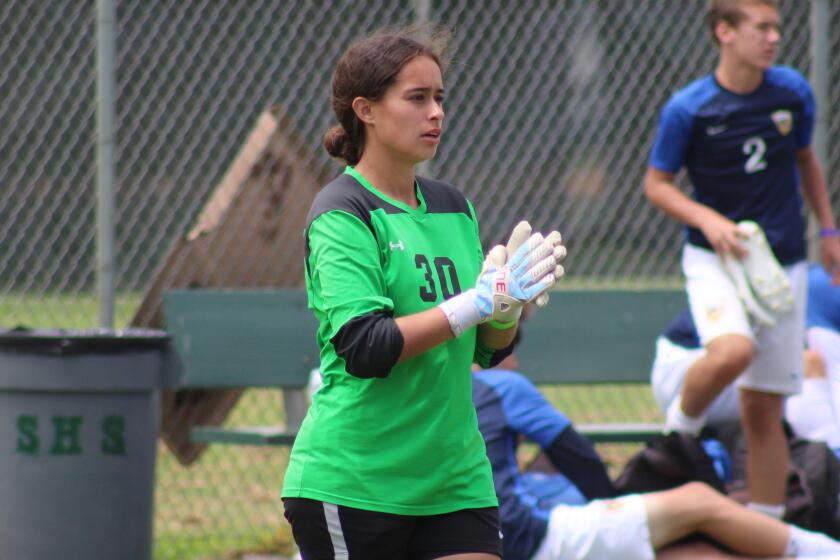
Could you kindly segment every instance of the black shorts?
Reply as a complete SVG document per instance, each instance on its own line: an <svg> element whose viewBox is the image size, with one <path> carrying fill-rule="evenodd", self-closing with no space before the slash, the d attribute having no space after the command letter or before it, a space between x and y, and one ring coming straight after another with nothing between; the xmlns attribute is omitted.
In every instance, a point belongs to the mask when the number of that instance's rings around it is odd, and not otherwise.
<svg viewBox="0 0 840 560"><path fill-rule="evenodd" d="M285 516L291 525L295 541L300 549L303 560L428 560L461 553L489 553L502 557L502 543L498 508L467 509L445 514L425 516L406 516L356 509L303 498L284 498Z"/></svg>

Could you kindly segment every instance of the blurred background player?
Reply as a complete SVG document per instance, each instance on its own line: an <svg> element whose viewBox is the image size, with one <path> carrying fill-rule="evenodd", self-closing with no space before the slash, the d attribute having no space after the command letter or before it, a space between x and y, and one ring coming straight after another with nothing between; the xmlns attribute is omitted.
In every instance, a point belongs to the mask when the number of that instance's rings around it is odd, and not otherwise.
<svg viewBox="0 0 840 560"><path fill-rule="evenodd" d="M498 496L504 537L504 559L509 560L598 560L704 559L758 557L840 557L840 544L823 535L803 530L750 510L701 483L689 483L671 490L612 498L612 486L604 466L590 442L577 433L568 418L554 408L528 379L512 370L494 369L474 372L473 393L480 429L485 440ZM538 444L545 460L536 461L550 472L521 472L517 460L517 446L523 437ZM694 533L701 533L735 552L730 554L707 543L672 544ZM516 368L513 356L499 366Z"/></svg>
<svg viewBox="0 0 840 560"><path fill-rule="evenodd" d="M829 276L821 266L813 265L809 268L806 331L808 347L804 355L804 379L801 393L787 398L785 405L785 417L797 435L806 439L824 442L836 452L840 450L840 358L840 287L833 285ZM708 351L701 345L689 310L684 310L673 319L656 341L656 351L651 378L655 400L662 411L666 412L681 393L687 374L693 363L705 356ZM707 407L706 423L711 426L720 426L739 419L738 390L731 384Z"/></svg>
<svg viewBox="0 0 840 560"><path fill-rule="evenodd" d="M443 132L443 49L434 39L411 30L373 35L354 43L338 61L332 84L332 106L340 124L329 130L324 140L328 153L347 162L346 171L319 191L309 212L305 234L305 278L309 305L319 321L317 337L323 386L316 392L292 450L282 492L286 516L304 560L338 558L370 560L453 558L464 560L491 560L501 557L501 539L497 503L490 467L472 403L470 365L475 361L487 367L504 357L515 335L522 305L545 292L561 272L555 256L562 248L528 231L517 250L483 269L476 216L470 202L454 186L416 176L416 164L434 157Z"/></svg>
<svg viewBox="0 0 840 560"><path fill-rule="evenodd" d="M833 284L831 278L820 265L811 265L808 275L808 293L806 319L806 336L808 349L805 355L805 379L802 394L788 399L786 406L786 416L799 436L814 440L824 441L840 455L840 287Z"/></svg>
<svg viewBox="0 0 840 560"><path fill-rule="evenodd" d="M749 451L747 466L750 507L776 517L782 517L788 452L781 422L783 397L800 391L806 274L805 224L802 215L800 186L821 224L821 255L824 265L840 282L840 246L820 164L810 145L814 121L814 99L807 81L792 68L773 66L781 37L780 18L775 0L711 0L707 19L720 56L714 73L701 78L676 93L663 108L645 180L645 192L651 203L688 227L682 261L690 307L705 353L690 366L680 397L674 400L667 412L666 429L696 433L703 427L708 407L724 389L738 377L741 419ZM777 260L785 267L795 298L794 311L778 320L777 325L753 330L733 284L723 268L721 258L743 258L737 221L754 220L764 231ZM674 185L675 174L685 166L694 189L692 199Z"/></svg>
<svg viewBox="0 0 840 560"><path fill-rule="evenodd" d="M830 276L819 266L814 265L809 268L808 285L808 301L806 317L807 323L806 335L809 349L818 354L830 382L831 386L832 399L835 407L840 411L840 286L834 285Z"/></svg>

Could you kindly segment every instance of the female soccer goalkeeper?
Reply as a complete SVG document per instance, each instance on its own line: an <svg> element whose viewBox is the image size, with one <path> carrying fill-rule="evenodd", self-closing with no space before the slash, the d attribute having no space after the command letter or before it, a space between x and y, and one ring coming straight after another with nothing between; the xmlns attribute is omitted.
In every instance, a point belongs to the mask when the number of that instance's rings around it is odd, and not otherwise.
<svg viewBox="0 0 840 560"><path fill-rule="evenodd" d="M545 239L524 226L515 230L509 248L495 247L484 264L473 205L452 185L414 175L416 165L434 156L443 134L443 45L434 37L406 30L368 37L349 47L336 66L332 86L332 107L340 124L326 132L326 151L347 163L345 171L321 190L310 209L305 230L305 275L309 304L319 321L318 337L324 386L316 393L292 452L283 487L285 513L304 559L433 559L491 560L501 556L500 524L491 471L471 398L471 362L491 365L505 356L514 335L521 306L543 294L563 272L557 261L566 253L555 231Z"/></svg>

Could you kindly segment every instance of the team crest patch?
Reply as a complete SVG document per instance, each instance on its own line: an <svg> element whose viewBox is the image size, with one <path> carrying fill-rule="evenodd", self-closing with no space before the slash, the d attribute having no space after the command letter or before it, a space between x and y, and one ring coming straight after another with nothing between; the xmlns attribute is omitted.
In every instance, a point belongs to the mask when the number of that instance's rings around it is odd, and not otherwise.
<svg viewBox="0 0 840 560"><path fill-rule="evenodd" d="M777 129L783 136L788 134L792 130L793 122L793 118L791 112L788 110L779 110L771 113L771 117Z"/></svg>
<svg viewBox="0 0 840 560"><path fill-rule="evenodd" d="M624 507L624 501L615 499L613 500L608 500L604 502L607 511L612 512L616 512L621 511Z"/></svg>
<svg viewBox="0 0 840 560"><path fill-rule="evenodd" d="M715 322L719 321L722 317L725 309L725 305L719 304L720 305L708 306L706 309L706 314L709 320Z"/></svg>

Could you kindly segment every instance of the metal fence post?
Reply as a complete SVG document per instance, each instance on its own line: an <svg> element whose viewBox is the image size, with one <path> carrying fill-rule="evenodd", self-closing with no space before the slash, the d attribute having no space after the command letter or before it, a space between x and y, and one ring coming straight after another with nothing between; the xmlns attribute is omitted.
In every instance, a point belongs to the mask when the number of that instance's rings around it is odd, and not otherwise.
<svg viewBox="0 0 840 560"><path fill-rule="evenodd" d="M824 167L824 173L826 177L830 177L829 160L826 140L829 123L829 64L830 24L831 16L829 0L812 0L811 13L811 39L810 46L811 61L810 80L815 97L817 110L813 142L814 149L819 160ZM819 225L813 212L809 212L808 225L808 259L813 262L819 260Z"/></svg>
<svg viewBox="0 0 840 560"><path fill-rule="evenodd" d="M431 4L430 0L413 0L412 5L414 13L414 24L419 26L428 25L430 22L431 8ZM428 177L431 171L430 167L431 163L430 161L423 161L417 167L417 174L419 175Z"/></svg>
<svg viewBox="0 0 840 560"><path fill-rule="evenodd" d="M111 328L114 320L115 276L114 248L115 238L114 215L115 211L114 194L115 170L114 156L115 136L114 126L115 116L115 69L116 43L115 39L116 11L113 0L97 0L96 6L97 14L97 195L97 262L96 271L100 327Z"/></svg>

